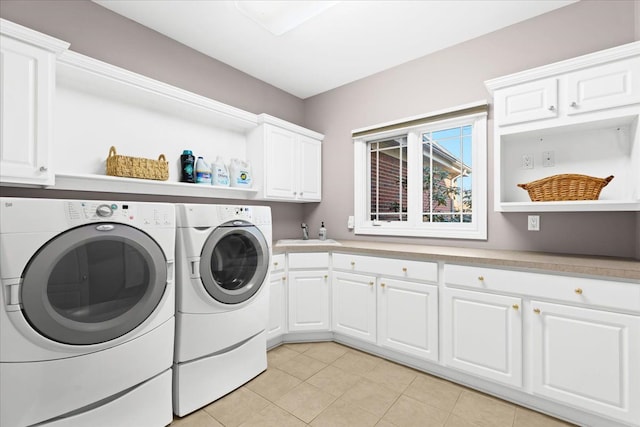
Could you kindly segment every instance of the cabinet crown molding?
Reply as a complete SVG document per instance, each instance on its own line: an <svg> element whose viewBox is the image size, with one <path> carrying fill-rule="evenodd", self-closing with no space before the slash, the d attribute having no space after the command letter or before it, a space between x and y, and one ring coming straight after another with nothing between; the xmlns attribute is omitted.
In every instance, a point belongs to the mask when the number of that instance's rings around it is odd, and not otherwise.
<svg viewBox="0 0 640 427"><path fill-rule="evenodd" d="M640 55L640 41L630 43L626 44L562 61L549 64L485 81L486 88L492 93L498 89L556 75L578 70L584 68Z"/></svg>
<svg viewBox="0 0 640 427"><path fill-rule="evenodd" d="M264 113L258 115L258 124L269 124L295 132L309 137L315 139L322 141L324 139L324 135L320 133L313 131L278 118Z"/></svg>
<svg viewBox="0 0 640 427"><path fill-rule="evenodd" d="M70 45L70 43L60 40L7 20L0 18L0 34L22 41L47 50L59 55L60 54L68 49Z"/></svg>

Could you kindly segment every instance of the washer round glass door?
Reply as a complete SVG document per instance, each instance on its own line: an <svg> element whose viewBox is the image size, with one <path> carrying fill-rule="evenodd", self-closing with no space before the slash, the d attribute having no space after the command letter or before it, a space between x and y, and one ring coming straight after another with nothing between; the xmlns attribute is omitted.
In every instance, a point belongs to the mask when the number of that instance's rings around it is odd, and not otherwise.
<svg viewBox="0 0 640 427"><path fill-rule="evenodd" d="M87 345L109 341L126 334L134 329L148 318L162 299L167 283L167 261L162 249L150 236L138 229L127 225L114 223L97 223L85 225L66 231L47 242L30 260L24 272L21 293L24 314L29 323L41 334L57 342L78 345Z"/></svg>
<svg viewBox="0 0 640 427"><path fill-rule="evenodd" d="M268 271L269 261L269 249L265 238L257 227L246 221L238 220L225 223L215 229L206 240L201 254L200 267L201 280L207 292L217 301L227 304L235 304L243 302L251 298L260 288L263 284Z"/></svg>

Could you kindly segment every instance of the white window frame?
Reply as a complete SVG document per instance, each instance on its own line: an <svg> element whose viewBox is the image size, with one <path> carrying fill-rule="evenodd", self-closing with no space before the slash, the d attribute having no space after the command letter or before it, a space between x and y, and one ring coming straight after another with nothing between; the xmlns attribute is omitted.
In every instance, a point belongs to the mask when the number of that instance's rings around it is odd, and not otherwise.
<svg viewBox="0 0 640 427"><path fill-rule="evenodd" d="M417 125L397 128L391 130L374 133L368 133L364 136L354 138L354 194L355 234L394 236L401 236L487 240L487 112L476 112ZM471 223L443 222L432 222L426 223L422 221L422 165L420 160L413 160L422 158L422 144L420 140L422 132L460 126L472 123L472 186L473 190L472 219ZM368 142L407 134L408 153L407 176L407 210L408 218L407 222L393 221L373 221L369 216L370 200L368 150ZM480 102L431 113L420 117L413 117L353 131L354 134L366 132L371 129L393 127L394 124L419 121L433 116L438 116L487 104L485 100Z"/></svg>

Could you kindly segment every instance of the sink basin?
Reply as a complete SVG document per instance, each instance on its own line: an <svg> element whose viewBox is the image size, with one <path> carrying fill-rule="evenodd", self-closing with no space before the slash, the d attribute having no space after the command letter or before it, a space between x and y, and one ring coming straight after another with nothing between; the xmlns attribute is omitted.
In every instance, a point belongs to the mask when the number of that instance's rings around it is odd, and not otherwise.
<svg viewBox="0 0 640 427"><path fill-rule="evenodd" d="M320 245L331 245L338 246L342 244L332 239L321 240L319 239L310 239L306 240L298 239L285 239L276 241L276 245L297 246Z"/></svg>

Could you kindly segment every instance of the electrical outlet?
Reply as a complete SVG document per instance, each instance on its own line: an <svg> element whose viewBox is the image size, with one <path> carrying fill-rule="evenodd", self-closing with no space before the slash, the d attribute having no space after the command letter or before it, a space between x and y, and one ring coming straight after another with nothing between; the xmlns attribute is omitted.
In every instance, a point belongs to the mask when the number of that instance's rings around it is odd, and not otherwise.
<svg viewBox="0 0 640 427"><path fill-rule="evenodd" d="M528 231L539 231L540 229L540 219L539 215L529 215L528 218Z"/></svg>
<svg viewBox="0 0 640 427"><path fill-rule="evenodd" d="M555 156L554 151L546 151L542 153L543 165L543 167L551 167L555 166Z"/></svg>
<svg viewBox="0 0 640 427"><path fill-rule="evenodd" d="M521 168L524 169L533 169L534 167L534 158L533 154L523 154L521 158Z"/></svg>

